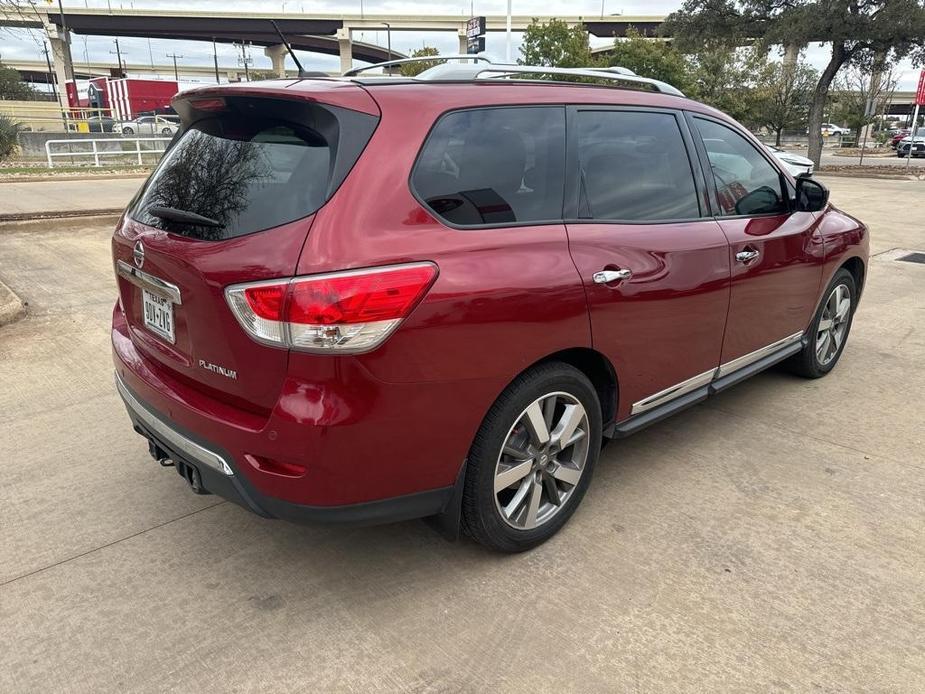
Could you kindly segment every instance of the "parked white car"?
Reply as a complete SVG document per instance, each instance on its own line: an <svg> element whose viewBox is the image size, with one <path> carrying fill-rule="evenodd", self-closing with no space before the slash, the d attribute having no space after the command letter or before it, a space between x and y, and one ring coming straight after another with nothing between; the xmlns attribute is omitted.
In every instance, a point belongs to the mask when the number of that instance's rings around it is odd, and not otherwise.
<svg viewBox="0 0 925 694"><path fill-rule="evenodd" d="M844 128L831 123L823 123L821 127L822 134L830 136L835 135L847 135L851 133L851 128Z"/></svg>
<svg viewBox="0 0 925 694"><path fill-rule="evenodd" d="M174 135L179 128L179 121L170 117L158 116L142 116L134 120L116 123L113 126L113 132L120 133L127 136L138 135L155 135L170 136Z"/></svg>
<svg viewBox="0 0 925 694"><path fill-rule="evenodd" d="M806 157L788 152L772 145L764 145L782 164L794 177L806 173L811 175L814 169L814 165L812 160Z"/></svg>

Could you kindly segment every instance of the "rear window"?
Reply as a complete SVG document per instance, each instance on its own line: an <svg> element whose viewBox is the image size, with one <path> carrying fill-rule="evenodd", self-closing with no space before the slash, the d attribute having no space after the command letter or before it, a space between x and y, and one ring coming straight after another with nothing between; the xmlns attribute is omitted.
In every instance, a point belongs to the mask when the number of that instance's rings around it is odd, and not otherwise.
<svg viewBox="0 0 925 694"><path fill-rule="evenodd" d="M507 225L561 220L564 180L565 115L563 107L509 107L463 110L447 114L435 126L421 152L412 175L412 189L432 211L450 224L461 226Z"/></svg>
<svg viewBox="0 0 925 694"><path fill-rule="evenodd" d="M144 224L181 235L204 240L224 240L267 229L308 216L321 207L333 193L357 159L375 127L377 118L343 109L302 104L284 105L281 116L301 116L300 122L274 117L265 102L254 108L231 101L226 112L192 122L170 148L131 207L129 217ZM250 99L241 102L271 101Z"/></svg>

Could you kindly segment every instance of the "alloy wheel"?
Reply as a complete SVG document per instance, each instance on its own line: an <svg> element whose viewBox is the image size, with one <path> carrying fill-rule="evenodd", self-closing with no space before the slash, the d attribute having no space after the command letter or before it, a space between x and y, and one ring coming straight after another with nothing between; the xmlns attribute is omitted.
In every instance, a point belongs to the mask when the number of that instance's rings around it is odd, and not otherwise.
<svg viewBox="0 0 925 694"><path fill-rule="evenodd" d="M523 411L509 431L495 465L494 490L496 507L505 523L519 530L530 530L546 523L562 509L580 481L588 457L590 437L590 427L587 412L579 400L568 393L554 392L539 397Z"/></svg>
<svg viewBox="0 0 925 694"><path fill-rule="evenodd" d="M826 300L817 330L815 345L816 356L820 365L825 366L836 356L844 340L850 316L851 304L851 296L848 287L844 284L839 284L832 291Z"/></svg>

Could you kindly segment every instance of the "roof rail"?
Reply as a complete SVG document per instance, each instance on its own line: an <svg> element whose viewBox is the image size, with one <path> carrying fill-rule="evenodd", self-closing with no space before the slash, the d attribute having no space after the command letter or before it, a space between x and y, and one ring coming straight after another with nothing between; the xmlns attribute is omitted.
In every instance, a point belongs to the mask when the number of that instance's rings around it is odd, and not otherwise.
<svg viewBox="0 0 925 694"><path fill-rule="evenodd" d="M353 77L364 71L381 68L424 62L437 62L453 60L463 60L480 61L488 63L493 62L487 57L475 54L451 54L447 55L423 56L385 61L355 68L344 72L343 77Z"/></svg>
<svg viewBox="0 0 925 694"><path fill-rule="evenodd" d="M482 58L488 65L472 64L441 64L424 71L414 78L423 81L465 81L488 78L494 79L520 75L541 74L586 77L647 86L658 92L683 97L683 93L672 85L658 80L639 76L629 69L621 67L597 67L563 68L493 63L487 59Z"/></svg>

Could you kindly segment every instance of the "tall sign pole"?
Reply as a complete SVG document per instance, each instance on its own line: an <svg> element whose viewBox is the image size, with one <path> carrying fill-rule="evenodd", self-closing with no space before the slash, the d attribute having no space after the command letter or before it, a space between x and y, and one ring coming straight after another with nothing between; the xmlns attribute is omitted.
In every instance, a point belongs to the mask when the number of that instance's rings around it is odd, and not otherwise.
<svg viewBox="0 0 925 694"><path fill-rule="evenodd" d="M506 63L511 64L512 60L512 0L508 0L507 3L506 32Z"/></svg>
<svg viewBox="0 0 925 694"><path fill-rule="evenodd" d="M925 70L921 70L916 95L914 112L911 129L911 138L909 152L907 156L906 167L908 171L915 147L917 127L920 106L925 104Z"/></svg>

